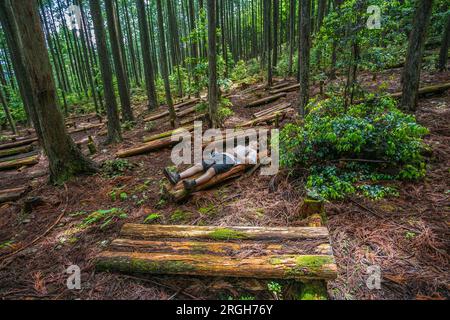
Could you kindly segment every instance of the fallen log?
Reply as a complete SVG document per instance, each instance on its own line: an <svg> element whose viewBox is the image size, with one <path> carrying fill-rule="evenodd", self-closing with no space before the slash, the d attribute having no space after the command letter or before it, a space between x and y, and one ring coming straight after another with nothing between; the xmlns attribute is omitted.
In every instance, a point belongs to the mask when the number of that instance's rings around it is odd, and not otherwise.
<svg viewBox="0 0 450 320"><path fill-rule="evenodd" d="M190 107L184 110L180 111L176 113L177 118L180 118L185 117L185 116L196 112L197 106L192 106L194 107Z"/></svg>
<svg viewBox="0 0 450 320"><path fill-rule="evenodd" d="M24 146L13 148L2 150L0 150L0 158L4 157L11 156L18 154L30 152L33 150L33 146L31 145L26 145Z"/></svg>
<svg viewBox="0 0 450 320"><path fill-rule="evenodd" d="M5 162L22 159L37 155L39 154L39 151L37 150L32 151L25 153L21 153L10 156L8 156L0 158L0 163Z"/></svg>
<svg viewBox="0 0 450 320"><path fill-rule="evenodd" d="M308 239L313 240L328 239L328 230L324 227L319 228L311 227L272 227L268 228L264 227L242 226L223 227L217 226L191 226L169 225L159 225L131 224L127 223L121 228L120 237L135 238L143 240L153 240L157 238L167 239L178 238L187 238L207 240L272 240L276 239L282 241L290 240L295 241Z"/></svg>
<svg viewBox="0 0 450 320"><path fill-rule="evenodd" d="M150 116L144 119L145 122L149 122L157 120L165 117L169 115L170 114L169 111L165 111L160 113L150 115Z"/></svg>
<svg viewBox="0 0 450 320"><path fill-rule="evenodd" d="M294 91L300 88L300 84L296 84L291 86L282 88L281 89L269 91L270 94L274 94L275 95L281 93L285 93L287 92Z"/></svg>
<svg viewBox="0 0 450 320"><path fill-rule="evenodd" d="M307 246L300 245L296 242L286 240L281 243L249 241L233 242L203 242L192 240L190 241L182 239L174 241L137 240L124 238L113 240L109 247L115 251L123 251L128 250L134 252L170 252L176 254L193 254L197 253L216 255L235 255L245 251L249 251L258 249L258 255L293 254L332 254L332 249L326 236L319 239L313 238L309 239L311 243ZM215 233L216 235L214 240L232 240L233 231L227 233L222 231L222 238L220 233L220 229L216 229ZM241 235L238 231L234 235Z"/></svg>
<svg viewBox="0 0 450 320"><path fill-rule="evenodd" d="M191 125L191 126L179 128L172 130L168 131L158 134L142 138L144 143L149 142L156 140L158 140L164 138L171 137L171 136L184 131L186 130L190 132L194 130L194 125Z"/></svg>
<svg viewBox="0 0 450 320"><path fill-rule="evenodd" d="M286 93L279 93L281 94L274 95L252 102L245 106L246 108L250 108L259 106L265 104L275 101L281 98L286 96Z"/></svg>
<svg viewBox="0 0 450 320"><path fill-rule="evenodd" d="M288 82L283 82L279 84L273 86L268 89L270 90L276 90L287 87L291 86L295 84L293 81L286 81Z"/></svg>
<svg viewBox="0 0 450 320"><path fill-rule="evenodd" d="M418 94L420 96L424 96L428 95L439 94L444 92L449 89L450 89L450 83L446 83L442 84L434 85L431 86L423 87L419 89ZM399 92L391 94L391 98L392 97L397 99L402 97L402 92Z"/></svg>
<svg viewBox="0 0 450 320"><path fill-rule="evenodd" d="M259 118L257 118L241 124L236 127L238 127L242 128L243 127L250 127L261 124L262 123L271 122L275 121L276 122L282 121L285 117L288 112L292 110L293 109L284 109L286 110L276 111L275 112Z"/></svg>
<svg viewBox="0 0 450 320"><path fill-rule="evenodd" d="M100 124L94 124L82 127L75 129L69 130L68 133L71 134L77 133L90 130L95 129L101 128L104 124L102 123L98 123Z"/></svg>
<svg viewBox="0 0 450 320"><path fill-rule="evenodd" d="M180 125L185 125L189 124L198 120L204 119L204 118L208 117L208 114L206 113L201 113L191 118L185 119L180 121Z"/></svg>
<svg viewBox="0 0 450 320"><path fill-rule="evenodd" d="M31 166L36 164L39 163L39 156L33 156L27 158L3 162L0 163L0 170L7 170L12 169L19 168L23 166Z"/></svg>
<svg viewBox="0 0 450 320"><path fill-rule="evenodd" d="M337 278L337 269L331 248L327 227L275 227L211 226L160 225L124 224L120 233L120 238L113 241L107 251L99 254L94 261L96 268L101 271L115 271L131 273L192 275L196 276L241 277L268 279L286 279L305 280L314 279L327 280Z"/></svg>
<svg viewBox="0 0 450 320"><path fill-rule="evenodd" d="M182 102L178 104L174 105L174 109L177 111L178 111L182 108L186 106L188 106L192 104L196 103L200 101L200 98L195 98L184 102Z"/></svg>
<svg viewBox="0 0 450 320"><path fill-rule="evenodd" d="M159 274L173 274L207 276L238 277L246 277L266 279L334 279L336 275L336 266L333 257L322 255L279 255L244 258L234 257L224 257L198 254L194 255L179 255L164 253L107 252L103 252L97 258L96 265L99 270L106 271L112 271Z"/></svg>
<svg viewBox="0 0 450 320"><path fill-rule="evenodd" d="M266 115L273 113L275 111L279 111L284 110L291 107L292 104L290 103L283 103L278 105L277 105L267 109L254 113L253 116L255 118L259 118Z"/></svg>
<svg viewBox="0 0 450 320"><path fill-rule="evenodd" d="M29 189L29 187L19 187L21 188L8 189L0 190L0 203L4 203L7 202L16 201L22 197Z"/></svg>
<svg viewBox="0 0 450 320"><path fill-rule="evenodd" d="M125 158L134 156L166 148L170 147L180 142L178 141L172 141L170 136L169 138L165 138L149 142L136 147L131 148L123 150L119 150L116 155L117 157L121 158Z"/></svg>
<svg viewBox="0 0 450 320"><path fill-rule="evenodd" d="M34 138L31 138L14 142L3 144L0 145L0 150L9 149L27 145L29 145L39 140L38 139L37 137L32 137Z"/></svg>

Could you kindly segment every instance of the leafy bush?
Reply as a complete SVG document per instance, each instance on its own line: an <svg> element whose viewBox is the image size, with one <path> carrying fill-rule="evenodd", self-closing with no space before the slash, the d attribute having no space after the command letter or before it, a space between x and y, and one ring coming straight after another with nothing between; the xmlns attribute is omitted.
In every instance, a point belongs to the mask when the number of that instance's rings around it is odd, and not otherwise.
<svg viewBox="0 0 450 320"><path fill-rule="evenodd" d="M302 126L298 124L288 124L280 134L280 160L282 165L291 169L294 174L297 168L301 167L310 169L305 187L326 199L341 199L346 195L358 192L366 196L377 199L387 195L396 195L395 188L372 185L376 182L397 179L412 180L422 178L426 171L422 152L424 148L422 138L428 130L416 123L414 116L402 113L396 106L396 102L392 98L370 96L365 103L351 106L346 109L341 98L335 97L319 102L311 102L309 106L310 111Z"/></svg>

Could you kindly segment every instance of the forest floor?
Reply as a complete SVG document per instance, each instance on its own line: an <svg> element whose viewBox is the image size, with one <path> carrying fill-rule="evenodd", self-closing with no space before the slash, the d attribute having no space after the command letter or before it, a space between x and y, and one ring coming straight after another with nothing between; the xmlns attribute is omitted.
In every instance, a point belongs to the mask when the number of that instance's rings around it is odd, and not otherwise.
<svg viewBox="0 0 450 320"><path fill-rule="evenodd" d="M267 281L248 279L210 278L171 276L135 276L94 272L93 259L117 236L122 225L129 222L142 223L149 214L156 213L161 217L155 223L166 224L267 226L291 226L302 225L295 217L304 195L301 181L288 181L282 171L276 178L254 174L250 178L233 181L216 189L199 193L182 205L160 202L160 183L163 178L162 169L171 165L169 149L127 159L135 166L122 176L111 178L100 175L78 178L59 187L49 185L45 174L47 165L44 156L38 165L18 171L0 172L1 189L16 187L28 184L33 187L26 197L41 197L41 201L28 213L22 209L22 201L0 205L0 299L237 299L241 297L273 298L267 290ZM449 249L450 163L450 91L442 95L421 99L416 115L419 123L431 129L426 141L434 151L428 161L428 175L422 182L398 182L399 196L377 201L354 197L345 201L327 203L326 208L333 249L338 268L338 278L327 285L331 299L450 299ZM100 146L98 154L92 158L99 163L114 158L117 150L141 143L143 135L148 135L141 120L131 131L124 132L124 143L112 146ZM279 102L249 110L242 106L265 94L262 89L243 96L237 90L231 98L235 115L227 122L227 126L250 119L252 114ZM114 218L110 224L103 228L98 224L82 228L84 214L110 208L119 208L128 214L127 218ZM364 86L374 91L383 81L392 93L400 90L399 69L382 72L374 82L371 75L360 75ZM66 286L66 269L71 265L78 265L81 269L82 290L68 290ZM366 285L367 267L379 264L382 274L381 290L369 290ZM450 82L450 73L423 72L422 85ZM112 199L111 192L127 192L127 199ZM171 129L163 121L159 121L155 133ZM145 103L134 104L136 114L145 113ZM285 99L295 105L298 93L290 92ZM25 249L6 259L7 255L24 246ZM87 134L81 132L76 138L80 139ZM290 283L282 283L287 292ZM96 136L99 142L104 138Z"/></svg>

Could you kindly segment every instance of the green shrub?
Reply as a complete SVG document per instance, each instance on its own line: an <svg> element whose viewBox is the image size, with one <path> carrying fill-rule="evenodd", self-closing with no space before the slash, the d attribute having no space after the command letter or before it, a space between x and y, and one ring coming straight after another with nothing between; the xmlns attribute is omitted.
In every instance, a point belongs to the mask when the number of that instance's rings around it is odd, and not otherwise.
<svg viewBox="0 0 450 320"><path fill-rule="evenodd" d="M128 170L133 168L133 165L127 160L119 159L115 159L117 160L108 160L103 163L102 167L102 171L104 175L111 178L115 177L120 176L125 172Z"/></svg>
<svg viewBox="0 0 450 320"><path fill-rule="evenodd" d="M422 138L428 130L416 123L414 116L402 113L396 106L396 102L392 98L370 96L366 102L346 108L341 98L335 97L319 102L313 102L307 107L310 111L302 126L295 124L288 124L280 134L280 159L282 166L289 168L293 174L300 167L310 169L305 187L327 199L340 199L351 193L360 193L371 198L378 199L384 196L398 194L392 187L373 186L373 182L384 180L403 179L412 180L422 178L426 171L422 152L424 145ZM369 186L365 181L371 181Z"/></svg>

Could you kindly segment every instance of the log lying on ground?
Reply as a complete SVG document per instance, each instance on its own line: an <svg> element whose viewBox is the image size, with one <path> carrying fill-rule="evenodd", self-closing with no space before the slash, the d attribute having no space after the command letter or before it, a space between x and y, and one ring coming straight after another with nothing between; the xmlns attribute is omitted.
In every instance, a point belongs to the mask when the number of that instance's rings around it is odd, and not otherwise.
<svg viewBox="0 0 450 320"><path fill-rule="evenodd" d="M281 89L269 91L270 94L278 94L280 93L294 91L300 88L300 84L296 84L291 86L282 88Z"/></svg>
<svg viewBox="0 0 450 320"><path fill-rule="evenodd" d="M273 86L268 89L272 90L276 90L281 89L287 87L289 87L296 84L292 81L286 81L288 82L283 82L274 86Z"/></svg>
<svg viewBox="0 0 450 320"><path fill-rule="evenodd" d="M418 92L419 97L420 96L424 96L428 95L439 94L444 92L449 89L450 89L450 83L444 83L442 84L434 85L420 88ZM394 98L401 98L402 94L402 92L397 92L390 95Z"/></svg>
<svg viewBox="0 0 450 320"><path fill-rule="evenodd" d="M178 117L176 118L181 118L186 116L188 115L196 112L197 106L192 106L194 107L190 107L181 111L177 112L176 116Z"/></svg>
<svg viewBox="0 0 450 320"><path fill-rule="evenodd" d="M251 127L263 123L277 121L281 121L285 119L286 114L292 110L294 109L289 109L279 110L281 111L276 111L267 115L249 121L241 124L237 126L242 128L245 127Z"/></svg>
<svg viewBox="0 0 450 320"><path fill-rule="evenodd" d="M204 119L208 117L208 114L206 113L202 113L200 114L194 116L194 117L186 119L180 121L180 125L185 125L190 124L196 121Z"/></svg>
<svg viewBox="0 0 450 320"><path fill-rule="evenodd" d="M165 117L169 115L169 111L165 111L160 113L150 115L150 116L144 119L145 122L149 122L157 120Z"/></svg>
<svg viewBox="0 0 450 320"><path fill-rule="evenodd" d="M292 227L270 227L216 226L201 226L125 224L120 233L120 238L113 241L108 251L99 254L95 260L96 266L99 270L155 274L177 274L203 276L215 276L246 277L268 279L319 279L326 280L336 278L337 270L329 240L328 229L321 227L317 228L305 227L296 228Z"/></svg>
<svg viewBox="0 0 450 320"><path fill-rule="evenodd" d="M116 251L123 251L128 250L134 252L170 252L176 254L194 254L198 253L216 255L224 255L222 254L236 255L245 251L249 251L254 250L257 246L259 255L292 254L332 254L332 249L326 236L322 238L306 238L311 241L307 246L303 246L296 242L285 240L281 243L249 241L233 242L207 242L182 240L172 241L137 240L124 238L120 239L116 239L111 243L110 248ZM216 229L215 234L217 239L209 239L222 241L231 240L233 233L239 235L243 232L231 231L228 228L228 234L222 230L223 234L220 234L221 229Z"/></svg>
<svg viewBox="0 0 450 320"><path fill-rule="evenodd" d="M37 141L38 141L38 139L37 137L33 137L33 138L26 139L14 142L3 144L0 145L0 150L2 150L19 147L22 146L29 145Z"/></svg>
<svg viewBox="0 0 450 320"><path fill-rule="evenodd" d="M94 129L97 129L102 127L105 125L102 123L97 123L99 124L94 124L82 127L81 127L74 129L68 131L69 134L72 134L77 133Z"/></svg>
<svg viewBox="0 0 450 320"><path fill-rule="evenodd" d="M193 98L195 99L191 99L184 102L182 102L178 104L174 105L174 109L177 111L178 111L184 107L187 106L191 105L200 101L200 98Z"/></svg>
<svg viewBox="0 0 450 320"><path fill-rule="evenodd" d="M158 134L142 138L144 142L149 142L160 139L170 137L175 134L182 132L186 130L190 132L194 130L194 125L191 125L191 126L179 128L172 130L168 131Z"/></svg>
<svg viewBox="0 0 450 320"><path fill-rule="evenodd" d="M180 142L178 141L172 141L170 136L169 138L165 138L149 142L136 147L131 148L123 150L119 150L116 155L117 157L121 158L125 158L134 156L166 148L170 147Z"/></svg>
<svg viewBox="0 0 450 320"><path fill-rule="evenodd" d="M279 93L281 94L274 95L252 102L245 106L245 107L250 108L255 107L272 102L277 100L281 98L286 96L286 93Z"/></svg>
<svg viewBox="0 0 450 320"><path fill-rule="evenodd" d="M277 105L276 105L267 109L254 113L253 116L255 118L259 118L266 115L270 114L276 111L279 111L284 110L290 108L292 104L290 103L282 103Z"/></svg>
<svg viewBox="0 0 450 320"><path fill-rule="evenodd" d="M135 238L143 240L153 240L159 238L165 239L180 238L188 238L210 240L280 240L279 244L288 240L292 241L303 240L323 240L328 238L328 229L324 227L315 228L317 227L272 227L268 228L264 227L242 226L223 227L217 226L191 226L169 225L124 224L120 233L120 237Z"/></svg>
<svg viewBox="0 0 450 320"><path fill-rule="evenodd" d="M5 162L17 160L31 157L39 154L39 150L33 150L29 152L16 154L14 155L1 158L0 159L0 163Z"/></svg>
<svg viewBox="0 0 450 320"><path fill-rule="evenodd" d="M19 187L21 188L8 189L0 190L0 203L15 201L21 198L29 189L29 187Z"/></svg>
<svg viewBox="0 0 450 320"><path fill-rule="evenodd" d="M30 152L33 150L33 146L31 145L26 145L24 146L13 148L2 150L0 150L0 158L5 157L12 156L18 154Z"/></svg>
<svg viewBox="0 0 450 320"><path fill-rule="evenodd" d="M325 255L279 255L243 258L235 257L225 257L199 254L193 255L180 255L164 253L113 252L102 252L97 258L96 265L99 270L138 273L194 275L200 276L246 277L265 279L334 279L336 275L336 266L333 258Z"/></svg>
<svg viewBox="0 0 450 320"><path fill-rule="evenodd" d="M23 166L31 166L36 164L39 163L39 156L33 156L27 158L3 162L0 163L0 170L7 170L12 169L19 168Z"/></svg>

